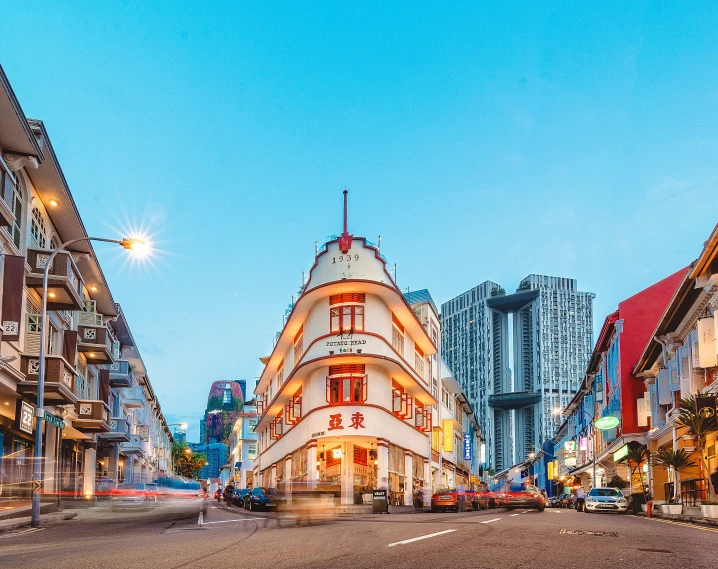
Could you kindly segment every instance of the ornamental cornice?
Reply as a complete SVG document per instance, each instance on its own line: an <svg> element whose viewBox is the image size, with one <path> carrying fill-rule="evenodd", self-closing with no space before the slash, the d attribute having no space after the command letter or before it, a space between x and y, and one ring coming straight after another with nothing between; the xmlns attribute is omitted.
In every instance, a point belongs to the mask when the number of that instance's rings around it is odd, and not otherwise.
<svg viewBox="0 0 718 569"><path fill-rule="evenodd" d="M17 154L7 152L3 154L3 158L8 167L12 172L16 172L22 169L23 167L37 169L39 166L37 159L33 156Z"/></svg>

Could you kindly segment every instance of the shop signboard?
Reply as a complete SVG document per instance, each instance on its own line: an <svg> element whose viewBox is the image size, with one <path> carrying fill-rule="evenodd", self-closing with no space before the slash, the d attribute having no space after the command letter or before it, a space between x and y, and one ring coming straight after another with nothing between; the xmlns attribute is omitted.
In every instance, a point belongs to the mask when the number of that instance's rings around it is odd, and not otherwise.
<svg viewBox="0 0 718 569"><path fill-rule="evenodd" d="M716 395L701 395L696 397L696 408L698 415L705 417L707 425L706 426L710 429L718 428L718 425L716 417L717 407L717 400Z"/></svg>
<svg viewBox="0 0 718 569"><path fill-rule="evenodd" d="M472 440L471 433L464 433L463 444L463 456L464 460L471 460L472 450Z"/></svg>
<svg viewBox="0 0 718 569"><path fill-rule="evenodd" d="M624 445L615 452L614 452L612 457L614 463L618 462L619 460L627 455L629 449L627 444L625 445Z"/></svg>
<svg viewBox="0 0 718 569"><path fill-rule="evenodd" d="M568 454L572 454L576 452L576 442L572 440L570 441L566 441L564 444L565 452Z"/></svg>
<svg viewBox="0 0 718 569"><path fill-rule="evenodd" d="M16 429L23 432L31 435L34 431L35 407L28 402L18 398L17 403L15 417Z"/></svg>
<svg viewBox="0 0 718 569"><path fill-rule="evenodd" d="M51 424L57 428L61 430L65 429L66 423L59 418L45 411L44 414L44 421Z"/></svg>
<svg viewBox="0 0 718 569"><path fill-rule="evenodd" d="M587 451L588 449L588 441L587 437L580 437L579 442L579 449L582 451Z"/></svg>
<svg viewBox="0 0 718 569"><path fill-rule="evenodd" d="M577 464L577 458L575 457L569 457L565 459L565 465L568 467L575 467Z"/></svg>

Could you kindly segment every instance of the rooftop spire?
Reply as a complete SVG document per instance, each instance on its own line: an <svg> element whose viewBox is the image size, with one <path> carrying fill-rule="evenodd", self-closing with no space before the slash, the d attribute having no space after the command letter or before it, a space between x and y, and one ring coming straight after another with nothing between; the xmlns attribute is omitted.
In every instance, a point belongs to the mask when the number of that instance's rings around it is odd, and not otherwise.
<svg viewBox="0 0 718 569"><path fill-rule="evenodd" d="M345 186L343 193L344 200L343 217L343 231L338 241L339 247L343 254L346 254L351 247L353 236L348 233L348 191Z"/></svg>

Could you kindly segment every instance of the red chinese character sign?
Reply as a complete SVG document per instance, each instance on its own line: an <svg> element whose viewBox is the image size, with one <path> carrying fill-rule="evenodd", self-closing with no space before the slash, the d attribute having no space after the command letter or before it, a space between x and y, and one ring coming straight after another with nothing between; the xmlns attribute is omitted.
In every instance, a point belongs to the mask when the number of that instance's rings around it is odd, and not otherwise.
<svg viewBox="0 0 718 569"><path fill-rule="evenodd" d="M352 414L350 427L354 428L356 431L360 428L365 428L363 423L364 417L362 413L357 412L357 413Z"/></svg>
<svg viewBox="0 0 718 569"><path fill-rule="evenodd" d="M343 429L342 423L342 419L341 414L334 414L330 415L328 431Z"/></svg>
<svg viewBox="0 0 718 569"><path fill-rule="evenodd" d="M342 430L345 428L342 424L342 414L333 414L329 416L329 422L328 431L337 430ZM351 422L348 428L353 428L357 430L361 428L366 428L364 424L364 416L361 412L356 412L351 415Z"/></svg>

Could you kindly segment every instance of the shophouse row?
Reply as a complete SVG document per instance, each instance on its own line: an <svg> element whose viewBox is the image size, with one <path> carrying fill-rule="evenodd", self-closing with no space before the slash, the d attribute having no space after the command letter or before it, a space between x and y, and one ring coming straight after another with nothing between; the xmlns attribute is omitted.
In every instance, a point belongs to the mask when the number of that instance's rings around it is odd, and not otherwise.
<svg viewBox="0 0 718 569"><path fill-rule="evenodd" d="M115 300L93 249L87 241L82 241L57 254L49 269L47 306L48 314L42 443L44 493L87 498L118 480L148 482L169 469L171 436L138 348L120 304ZM88 236L44 123L26 118L4 72L0 67L0 244L2 248L0 374L0 483L1 496L28 496L31 490L37 400L43 272L52 253L66 241Z"/></svg>

